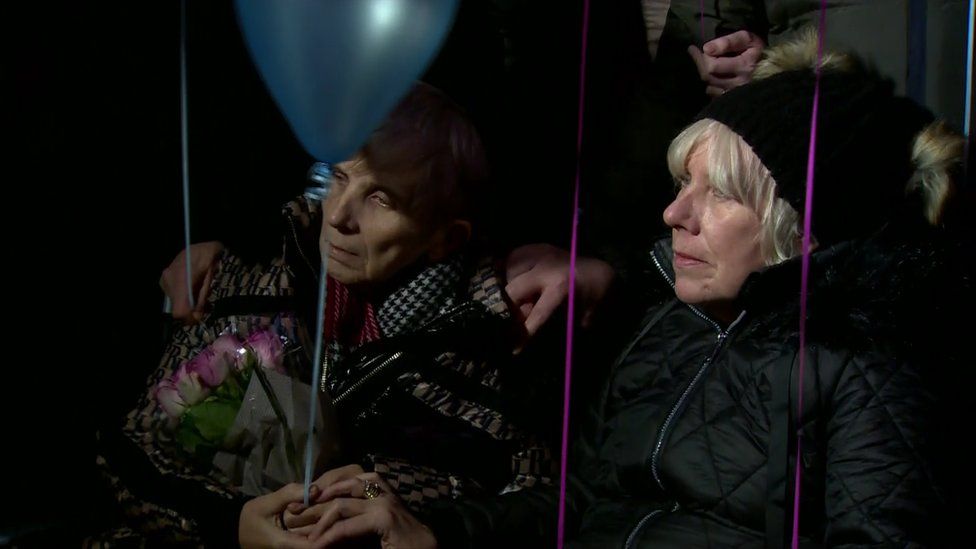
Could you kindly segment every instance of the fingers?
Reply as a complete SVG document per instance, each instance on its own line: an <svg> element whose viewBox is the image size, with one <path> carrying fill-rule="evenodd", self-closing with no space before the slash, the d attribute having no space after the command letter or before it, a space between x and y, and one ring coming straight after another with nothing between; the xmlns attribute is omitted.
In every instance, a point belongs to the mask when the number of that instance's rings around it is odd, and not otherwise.
<svg viewBox="0 0 976 549"><path fill-rule="evenodd" d="M695 46L688 47L688 52L694 61L700 77L706 84L706 94L714 98L733 88L748 83L762 54L763 42L756 36L744 30L715 40L705 45L705 54ZM735 55L721 57L723 53ZM736 49L741 46L745 49Z"/></svg>
<svg viewBox="0 0 976 549"><path fill-rule="evenodd" d="M371 499L343 498L334 499L328 503L329 508L312 530L307 531L308 539L313 547L328 547L356 538L376 536L382 537L384 547L388 542L397 546L409 546L428 547L436 545L436 541L428 529L405 510L387 482L376 473L366 473L355 479L348 479L342 483L343 488L353 492L362 491L354 488L353 481L359 481L361 487L365 481L377 483L384 496ZM389 541L386 537L395 528L399 528L393 536L398 542Z"/></svg>
<svg viewBox="0 0 976 549"><path fill-rule="evenodd" d="M171 297L172 308L171 315L174 319L181 320L187 320L193 317L188 299L185 292L178 292L184 296L175 300Z"/></svg>
<svg viewBox="0 0 976 549"><path fill-rule="evenodd" d="M320 502L325 502L340 497L365 498L365 487L367 482L375 483L380 486L381 490L386 493L390 493L391 490L384 480L375 472L361 474L355 477L336 482L329 486L316 500Z"/></svg>
<svg viewBox="0 0 976 549"><path fill-rule="evenodd" d="M313 546L304 535L296 532L286 531L280 531L273 543L273 546L279 549L309 549Z"/></svg>
<svg viewBox="0 0 976 549"><path fill-rule="evenodd" d="M528 271L545 255L549 252L548 245L542 244L530 244L515 249L507 256L504 267L506 280L511 280Z"/></svg>
<svg viewBox="0 0 976 549"><path fill-rule="evenodd" d="M288 532L292 534L300 536L307 539L308 535L311 533L315 526L315 522L307 525L295 527L289 527Z"/></svg>
<svg viewBox="0 0 976 549"><path fill-rule="evenodd" d="M705 57L709 73L712 79L721 78L728 78L745 74L750 74L755 67L755 63L750 57L746 58L746 53L735 57Z"/></svg>
<svg viewBox="0 0 976 549"><path fill-rule="evenodd" d="M541 326L548 320L568 295L568 282L565 281L561 284L551 285L542 293L532 309L525 322L525 327L526 331L530 337L536 334Z"/></svg>
<svg viewBox="0 0 976 549"><path fill-rule="evenodd" d="M340 497L363 498L364 492L364 484L362 479L357 478L346 479L332 484L322 492L317 501L325 502Z"/></svg>
<svg viewBox="0 0 976 549"><path fill-rule="evenodd" d="M356 464L349 465L333 469L325 473L315 480L314 485L323 491L333 483L355 477L364 473L362 467Z"/></svg>
<svg viewBox="0 0 976 549"><path fill-rule="evenodd" d="M577 287L581 288L580 297L580 302L582 306L581 326L585 328L590 326L597 309L599 308L610 289L616 276L614 269L607 263L599 259L583 257L579 259Z"/></svg>
<svg viewBox="0 0 976 549"><path fill-rule="evenodd" d="M211 266L205 273L202 283L198 285L195 307L194 311L203 311L205 304L211 288L211 284L213 280L214 268Z"/></svg>
<svg viewBox="0 0 976 549"><path fill-rule="evenodd" d="M329 547L344 541L365 536L371 534L376 533L376 522L375 518L368 514L361 514L340 521L331 526L325 533L320 536L310 535L309 539L312 543L312 547L318 548L323 547Z"/></svg>
<svg viewBox="0 0 976 549"><path fill-rule="evenodd" d="M757 35L745 30L741 30L734 33L724 36L716 38L706 43L703 47L704 53L711 56L721 56L740 53L753 46L757 43L762 44L762 40Z"/></svg>
<svg viewBox="0 0 976 549"><path fill-rule="evenodd" d="M293 504L289 504L289 508L284 515L284 523L288 530L293 531L300 527L313 526L321 517L327 509L327 505L322 503L305 508L299 507L299 511L292 511L291 508Z"/></svg>
<svg viewBox="0 0 976 549"><path fill-rule="evenodd" d="M738 76L727 80L725 84L727 90L740 86L744 85L751 81L751 72L747 75L743 76Z"/></svg>
<svg viewBox="0 0 976 549"><path fill-rule="evenodd" d="M536 244L522 247L512 252L509 257L509 271L505 291L512 303L522 315L527 339L533 337L568 295L568 271L571 263L568 252L547 244ZM516 354L521 349L517 347Z"/></svg>
<svg viewBox="0 0 976 549"><path fill-rule="evenodd" d="M314 541L326 531L342 519L352 518L365 513L369 505L375 501L355 498L340 498L330 501L329 507L312 530L308 535L309 539Z"/></svg>
<svg viewBox="0 0 976 549"><path fill-rule="evenodd" d="M385 479L375 472L371 472L360 475L360 478L378 484L383 492L387 494L391 494L395 493L392 487L387 483Z"/></svg>
<svg viewBox="0 0 976 549"><path fill-rule="evenodd" d="M216 240L190 245L191 269L189 285L188 285L186 269L187 263L187 249L181 250L163 272L160 278L160 286L171 301L173 318L190 322L202 320L202 311L210 291L210 287L213 277L213 267L218 255L223 249L223 245ZM190 308L190 295L191 287L196 294L195 307Z"/></svg>
<svg viewBox="0 0 976 549"><path fill-rule="evenodd" d="M287 508L291 503L304 501L304 485L297 483L291 483L272 493L258 498L254 501L262 501L262 509L269 512L269 514L275 514ZM318 496L319 488L313 484L310 489L310 499Z"/></svg>
<svg viewBox="0 0 976 549"><path fill-rule="evenodd" d="M302 498L303 485L293 484L284 487L276 492L259 497L245 503L241 511L238 527L238 540L241 546L248 549L256 547L282 547L294 549L311 547L308 541L302 534L283 530L277 522L277 515L290 499Z"/></svg>
<svg viewBox="0 0 976 549"><path fill-rule="evenodd" d="M702 81L708 81L710 75L706 64L706 60L701 50L692 44L687 50L695 64Z"/></svg>
<svg viewBox="0 0 976 549"><path fill-rule="evenodd" d="M718 81L734 78L750 78L761 55L761 48L750 49L734 57L715 57L704 54L695 46L689 46L688 52L694 61L700 77L705 83L721 86Z"/></svg>
<svg viewBox="0 0 976 549"><path fill-rule="evenodd" d="M171 313L174 319L184 319L189 318L191 311L189 299L185 269L185 250L179 253L173 260L169 266L162 272L159 283L161 288L170 299L172 305L172 309Z"/></svg>
<svg viewBox="0 0 976 549"><path fill-rule="evenodd" d="M544 287L544 283L539 276L533 276L531 273L527 272L510 279L505 288L505 291L513 303L518 304L534 301L534 298L540 294Z"/></svg>
<svg viewBox="0 0 976 549"><path fill-rule="evenodd" d="M197 284L196 292L197 296L192 311L189 311L189 302L185 300L181 300L181 305L190 312L177 316L175 309L173 314L174 318L182 319L187 324L194 324L202 322L205 315L204 311L211 288L211 284L213 279L213 269L211 268L206 271L202 284Z"/></svg>
<svg viewBox="0 0 976 549"><path fill-rule="evenodd" d="M716 97L736 87L746 84L750 81L750 77L744 77L738 76L733 78L713 79L712 83L706 87L706 93L712 97Z"/></svg>

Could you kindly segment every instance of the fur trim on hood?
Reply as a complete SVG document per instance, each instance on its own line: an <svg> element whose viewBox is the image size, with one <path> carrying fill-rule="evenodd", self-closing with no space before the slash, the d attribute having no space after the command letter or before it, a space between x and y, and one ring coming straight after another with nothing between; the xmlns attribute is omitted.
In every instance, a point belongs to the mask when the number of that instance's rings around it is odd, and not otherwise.
<svg viewBox="0 0 976 549"><path fill-rule="evenodd" d="M878 350L900 356L933 353L951 356L960 355L965 319L974 302L973 271L966 258L973 255L964 244L940 230L928 227L922 219L901 218L869 238L844 242L811 254L807 314L807 343L856 352ZM755 321L748 327L749 332L780 340L799 339L801 261L799 257L752 275L747 281L740 296L742 305Z"/></svg>

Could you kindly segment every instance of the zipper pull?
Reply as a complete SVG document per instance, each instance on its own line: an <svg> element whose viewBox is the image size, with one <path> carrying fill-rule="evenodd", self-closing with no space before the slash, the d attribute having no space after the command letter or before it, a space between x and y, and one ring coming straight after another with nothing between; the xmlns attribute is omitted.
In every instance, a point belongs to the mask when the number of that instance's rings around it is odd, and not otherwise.
<svg viewBox="0 0 976 549"><path fill-rule="evenodd" d="M322 373L320 380L320 392L325 393L327 389L327 380L329 372L329 360L327 355L323 361Z"/></svg>

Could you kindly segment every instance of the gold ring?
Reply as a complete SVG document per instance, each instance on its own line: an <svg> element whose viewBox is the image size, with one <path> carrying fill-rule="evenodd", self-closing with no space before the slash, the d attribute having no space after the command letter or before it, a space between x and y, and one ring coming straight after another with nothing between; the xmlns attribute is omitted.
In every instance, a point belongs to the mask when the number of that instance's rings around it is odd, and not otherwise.
<svg viewBox="0 0 976 549"><path fill-rule="evenodd" d="M379 484L376 483L367 479L363 479L363 497L366 499L373 499L378 497L382 494L382 490Z"/></svg>

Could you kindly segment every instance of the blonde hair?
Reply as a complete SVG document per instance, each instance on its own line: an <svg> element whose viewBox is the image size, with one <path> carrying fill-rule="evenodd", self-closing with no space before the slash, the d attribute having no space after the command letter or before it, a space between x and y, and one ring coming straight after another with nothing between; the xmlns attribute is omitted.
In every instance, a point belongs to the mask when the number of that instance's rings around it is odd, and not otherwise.
<svg viewBox="0 0 976 549"><path fill-rule="evenodd" d="M673 140L668 151L668 166L677 183L689 177L687 168L690 157L702 146L706 146L708 154L706 161L709 183L717 192L731 197L754 211L761 221L760 246L766 265L774 265L801 253L801 215L785 200L776 196L776 184L769 171L747 143L729 127L717 121L705 118L690 125ZM904 189L906 194L919 193L923 200L925 217L932 224L938 224L949 202L955 194L955 176L961 168L965 139L941 121L935 121L918 133L912 143L911 160L914 170ZM753 75L755 79L766 78L785 71L811 69L818 63L816 30L807 30L797 40L766 50ZM824 71L842 72L864 70L863 62L854 55L825 51L820 64Z"/></svg>
<svg viewBox="0 0 976 549"><path fill-rule="evenodd" d="M721 194L729 196L753 210L760 219L760 248L766 265L773 265L800 254L800 216L787 201L776 196L775 182L769 171L741 137L725 125L710 119L704 119L694 123L681 132L672 142L668 151L668 168L677 183L689 178L687 167L690 156L706 145L708 156L706 160L709 184Z"/></svg>
<svg viewBox="0 0 976 549"><path fill-rule="evenodd" d="M915 138L912 149L912 163L915 169L906 187L906 193L920 192L924 200L925 216L931 224L938 224L947 204L954 194L954 182L951 174L961 167L964 147L964 138L950 129L944 121L937 121L924 128Z"/></svg>
<svg viewBox="0 0 976 549"><path fill-rule="evenodd" d="M806 27L798 33L797 38L773 47L763 50L763 55L752 74L752 79L757 80L766 78L782 72L797 70L813 70L817 65L818 56L817 31L815 27ZM855 56L846 52L824 50L820 59L820 67L822 71L852 72L858 70L864 70L863 63Z"/></svg>
<svg viewBox="0 0 976 549"><path fill-rule="evenodd" d="M925 218L933 225L940 223L946 207L955 194L955 176L962 165L965 139L953 130L943 121L937 121L928 125L916 135L912 144L911 160L914 170L905 188L906 195L917 192L923 197ZM793 70L812 69L817 65L817 32L815 28L809 27L802 31L797 39L765 50L753 74L754 79L763 79L779 73ZM862 60L850 53L833 51L824 51L820 61L822 71L850 72L866 70Z"/></svg>
<svg viewBox="0 0 976 549"><path fill-rule="evenodd" d="M801 253L801 215L785 200L776 196L776 184L769 171L741 137L722 123L709 119L704 119L694 123L681 132L672 142L668 151L668 168L677 183L689 178L687 167L690 157L702 147L708 147L706 161L709 183L717 192L731 197L754 211L761 221L760 246L766 266L775 265ZM952 175L961 165L965 139L955 132L943 121L937 121L924 128L914 139L912 150L912 163L915 169L905 188L906 194L919 192L923 198L925 218L934 225L939 223L947 205L954 195L955 184Z"/></svg>

